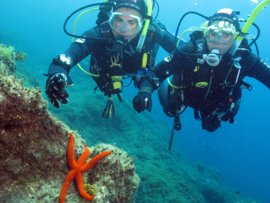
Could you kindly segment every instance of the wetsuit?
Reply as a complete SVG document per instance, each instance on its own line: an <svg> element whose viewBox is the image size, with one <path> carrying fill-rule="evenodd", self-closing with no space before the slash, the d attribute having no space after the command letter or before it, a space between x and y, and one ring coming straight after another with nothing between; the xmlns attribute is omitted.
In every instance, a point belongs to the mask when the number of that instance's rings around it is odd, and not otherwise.
<svg viewBox="0 0 270 203"><path fill-rule="evenodd" d="M215 131L220 125L220 121L226 121L232 118L238 112L241 95L241 87L243 84L243 79L247 76L254 78L261 82L270 89L270 69L259 57L255 55L247 48L238 49L233 59L227 54L222 56L220 64L214 67L209 66L203 59L203 54L209 53L203 34L196 32L192 36L190 41L176 50L168 57L163 60L155 69L155 73L161 82L171 75L171 85L165 85L165 81L160 88L160 101L164 110L168 115L173 116L184 106L189 106L196 110L199 114L202 121L202 127L209 131ZM197 35L202 37L192 37Z"/></svg>

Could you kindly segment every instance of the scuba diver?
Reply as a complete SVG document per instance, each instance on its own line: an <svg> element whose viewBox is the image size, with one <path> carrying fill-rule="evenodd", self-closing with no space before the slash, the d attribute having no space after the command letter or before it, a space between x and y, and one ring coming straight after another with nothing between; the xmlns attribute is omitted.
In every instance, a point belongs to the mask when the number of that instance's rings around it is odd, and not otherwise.
<svg viewBox="0 0 270 203"><path fill-rule="evenodd" d="M46 84L46 93L50 101L56 108L60 108L60 103L64 104L68 103L68 94L65 89L68 86L72 85L72 81L69 75L71 69L82 60L89 55L91 55L90 64L90 72L97 85L95 89L99 88L108 98L107 104L103 112L103 117L107 118L112 116L114 112L114 108L112 100L112 95L116 95L122 101L120 94L122 90L124 77L131 77L135 85L139 90L139 100L147 100L144 107L151 112L151 97L148 98L148 94L145 94L145 88L141 88L141 84L150 77L154 64L159 45L168 52L170 52L175 49L174 36L166 30L165 26L158 22L151 22L152 18L152 0L147 0L147 4L142 0L111 0L107 3L103 3L100 7L100 11L96 22L96 26L87 31L80 37L63 53L53 59L48 71L48 78Z"/></svg>
<svg viewBox="0 0 270 203"><path fill-rule="evenodd" d="M177 48L167 57L157 65L154 72L161 85L158 84L149 89L149 94L159 86L158 95L159 93L159 99L165 113L169 116L175 118L175 130L180 130L181 126L179 116L188 106L194 109L194 116L196 120L201 120L202 128L210 132L214 131L221 126L222 121L234 122L234 117L238 111L240 106L241 94L242 88L251 89L251 85L242 80L247 76L252 77L263 83L266 87L270 88L270 67L263 62L260 57L252 53L245 34L241 32L238 13L228 8L217 10L215 14L208 18L208 22L201 32L198 30L191 33L190 40L184 45ZM242 36L242 40L237 47L238 36ZM140 111L145 110L141 107Z"/></svg>

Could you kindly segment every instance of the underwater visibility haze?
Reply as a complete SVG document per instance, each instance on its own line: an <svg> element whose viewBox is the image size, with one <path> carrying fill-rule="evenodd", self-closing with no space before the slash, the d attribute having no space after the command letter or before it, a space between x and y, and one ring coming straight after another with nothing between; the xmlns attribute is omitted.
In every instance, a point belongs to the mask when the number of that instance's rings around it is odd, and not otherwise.
<svg viewBox="0 0 270 203"><path fill-rule="evenodd" d="M172 149L168 154L172 154L176 151L180 151L185 160L193 165L200 163L217 171L223 184L229 187L242 197L252 199L257 202L270 203L270 138L269 134L270 128L270 90L258 82L250 78L245 80L253 85L252 91L244 90L240 109L233 124L223 124L215 133L209 133L201 129L201 123L195 120L192 111L188 108L181 116L182 130L176 133ZM30 0L0 0L0 42L14 46L17 50L27 52L27 60L23 63L18 64L18 69L29 77L30 85L38 87L42 90L44 98L46 98L44 91L46 78L42 74L46 74L52 58L66 50L71 42L71 38L63 32L63 22L69 14L78 8L92 3L101 2L94 0L90 1L82 0L42 0L38 1ZM113 128L119 128L125 135L125 127L119 127L117 122L103 121L103 125L107 125L106 129L96 128L96 137L87 137L90 127L86 118L94 119L101 116L100 110L96 109L96 115L89 115L86 108L97 108L91 105L92 89L88 90L88 83L93 80L76 68L72 68L71 75L75 85L68 89L70 102L59 109L55 109L52 105L48 105L50 110L67 124L84 136L88 143L92 145L101 142L115 143L131 153L137 149L128 142L129 138L118 139L115 135L109 135ZM240 12L240 17L246 18L261 0L241 0L237 1L229 0L212 1L208 0L158 0L160 10L158 18L170 31L174 33L178 22L182 15L189 11L196 11L207 16L211 15L220 8L231 8ZM269 6L260 12L254 22L260 27L261 35L258 41L260 56L266 63L270 64L270 45L269 41L270 29L268 20L270 16L270 10ZM152 120L156 128L161 128L168 133L159 139L161 143L168 142L172 123L171 119L164 114L156 94L153 97L153 107L152 112L142 113ZM95 24L97 13L93 12L83 17L78 24L76 32L80 34ZM200 16L190 15L185 18L180 28L180 33L190 27L198 27L205 21ZM136 89L131 85L122 92L127 102L131 104L132 99L136 93ZM147 147L157 150L151 141L151 136L156 139L156 134L149 134L149 142L136 144L141 145L150 145ZM168 55L165 51L160 49L157 59L157 63ZM139 166L137 173L144 170L143 166ZM116 117L117 111L123 104L117 104L116 109ZM136 122L136 117L130 119L129 123ZM173 192L176 188L168 188L168 192ZM162 202L162 197L157 197L157 202ZM251 28L249 34L254 34L255 30ZM187 34L184 40L188 40ZM82 63L85 67L88 63ZM141 117L141 113L135 116ZM144 163L148 162L146 157ZM173 162L172 166L178 164ZM137 159L137 164L141 161ZM160 161L160 165L165 164ZM160 125L156 124L160 121Z"/></svg>

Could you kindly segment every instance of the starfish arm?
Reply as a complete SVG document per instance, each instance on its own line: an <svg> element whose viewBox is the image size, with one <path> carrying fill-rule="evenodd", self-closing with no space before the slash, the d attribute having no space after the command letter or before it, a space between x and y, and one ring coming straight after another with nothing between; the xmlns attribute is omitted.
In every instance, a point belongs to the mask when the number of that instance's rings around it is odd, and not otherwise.
<svg viewBox="0 0 270 203"><path fill-rule="evenodd" d="M91 168L99 162L99 161L107 156L112 153L112 151L108 151L106 152L102 152L99 154L95 156L87 163L82 166L81 169L82 172L85 172Z"/></svg>
<svg viewBox="0 0 270 203"><path fill-rule="evenodd" d="M76 176L76 183L79 193L84 199L89 200L93 200L95 196L96 195L90 195L86 192L84 188L83 177L82 173L77 173Z"/></svg>
<svg viewBox="0 0 270 203"><path fill-rule="evenodd" d="M72 133L70 133L69 144L68 143L67 159L69 167L74 168L76 168L78 165L75 158L74 147L74 137Z"/></svg>
<svg viewBox="0 0 270 203"><path fill-rule="evenodd" d="M59 203L64 203L66 195L67 195L68 189L70 184L73 180L75 178L76 172L77 171L73 170L69 172L66 177L61 189L59 200Z"/></svg>
<svg viewBox="0 0 270 203"><path fill-rule="evenodd" d="M80 157L79 158L77 162L78 165L81 166L83 165L89 156L90 154L90 152L86 145L84 145L84 151Z"/></svg>

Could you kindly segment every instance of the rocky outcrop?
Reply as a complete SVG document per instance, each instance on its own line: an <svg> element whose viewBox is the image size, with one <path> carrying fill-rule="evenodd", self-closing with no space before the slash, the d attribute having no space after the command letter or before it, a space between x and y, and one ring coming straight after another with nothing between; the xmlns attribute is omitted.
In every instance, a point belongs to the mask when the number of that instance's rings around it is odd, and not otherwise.
<svg viewBox="0 0 270 203"><path fill-rule="evenodd" d="M135 172L135 168L134 161L127 153L120 149L114 146L106 144L101 144L91 147L90 150L93 154L97 154L102 151L113 150L112 154L108 156L108 161L101 162L93 171L90 170L88 177L88 182L94 183L98 195L95 197L94 202L101 203L109 202L114 203L121 203L119 202L127 203L135 201L134 196L140 182L139 178Z"/></svg>
<svg viewBox="0 0 270 203"><path fill-rule="evenodd" d="M66 162L66 153L70 129L63 123L51 115L47 110L47 104L41 97L41 93L39 89L29 88L25 87L22 80L17 79L14 73L14 66L17 55L13 52L13 48L0 45L1 52L6 51L4 54L0 54L0 161L0 202L6 202L10 203L21 202L58 202L59 194L62 184L68 172L68 168ZM113 150L112 154L100 161L98 165L85 174L86 185L95 185L93 190L96 196L93 202L105 203L106 202L132 202L135 193L139 183L139 178L135 172L135 168L133 160L127 153L115 146L102 144L90 149L91 157L106 149ZM78 195L74 184L70 184L69 193L66 199L70 202L81 202L85 201ZM75 131L76 156L82 153L85 142Z"/></svg>

